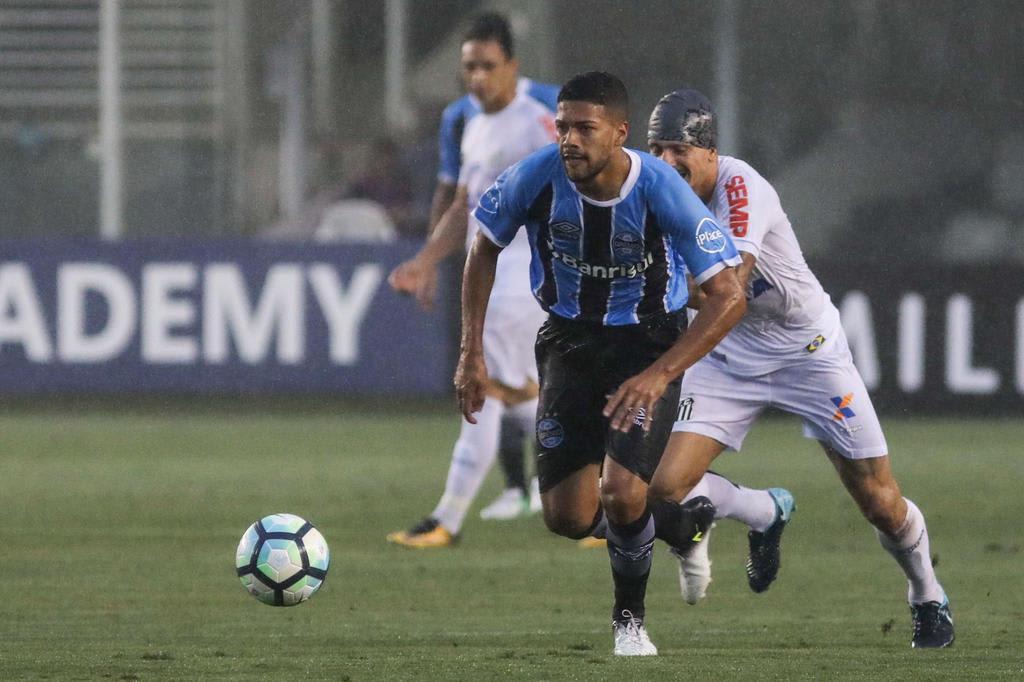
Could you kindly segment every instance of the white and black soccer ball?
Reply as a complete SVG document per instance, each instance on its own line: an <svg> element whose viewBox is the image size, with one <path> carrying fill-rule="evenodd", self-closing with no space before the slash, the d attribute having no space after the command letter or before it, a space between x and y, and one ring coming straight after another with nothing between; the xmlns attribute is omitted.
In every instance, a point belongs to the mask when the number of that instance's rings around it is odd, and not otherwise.
<svg viewBox="0 0 1024 682"><path fill-rule="evenodd" d="M309 521L292 514L273 514L253 523L242 536L236 552L236 568L243 587L259 601L272 606L292 606L309 599L321 586L326 576L330 561L329 549L323 536Z"/></svg>

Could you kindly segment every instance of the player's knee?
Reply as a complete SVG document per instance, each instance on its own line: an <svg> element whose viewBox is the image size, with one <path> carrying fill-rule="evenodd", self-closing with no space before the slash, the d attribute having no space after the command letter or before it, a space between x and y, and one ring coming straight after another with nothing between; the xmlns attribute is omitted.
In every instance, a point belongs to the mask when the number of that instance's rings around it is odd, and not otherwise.
<svg viewBox="0 0 1024 682"><path fill-rule="evenodd" d="M868 494L863 501L861 506L863 514L870 523L880 531L888 535L893 535L897 533L905 520L906 512L905 507L902 503L902 496L898 487L894 485L890 486L877 485L868 489Z"/></svg>
<svg viewBox="0 0 1024 682"><path fill-rule="evenodd" d="M560 536L578 540L588 535L591 529L591 519L583 519L575 515L564 514L556 510L545 509L543 515L545 524L550 531L555 534Z"/></svg>
<svg viewBox="0 0 1024 682"><path fill-rule="evenodd" d="M608 485L606 480L601 492L601 503L610 521L617 523L628 523L639 517L643 512L646 505L646 499L643 493L639 493L631 486L620 486Z"/></svg>

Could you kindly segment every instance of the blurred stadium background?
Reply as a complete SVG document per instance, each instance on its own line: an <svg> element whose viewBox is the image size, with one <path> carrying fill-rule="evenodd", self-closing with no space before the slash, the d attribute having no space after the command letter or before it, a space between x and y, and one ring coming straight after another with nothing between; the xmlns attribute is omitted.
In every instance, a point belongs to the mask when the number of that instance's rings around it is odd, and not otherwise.
<svg viewBox="0 0 1024 682"><path fill-rule="evenodd" d="M747 159L777 187L810 262L842 311L859 366L890 429L897 471L926 512L963 627L964 646L946 658L910 659L899 581L825 466L787 420L772 423L746 456L724 466L754 484L794 484L806 528L794 527L792 574L755 607L739 575L743 538L723 533L719 600L696 617L678 607L654 627L665 656L650 673L671 676L692 644L708 653L697 669L711 678L766 673L765 656L784 678L828 677L909 675L1006 677L1023 674L1019 577L1022 464L1019 455L1024 369L1024 5L1010 0L668 1L264 0L0 0L0 450L0 495L6 510L0 565L14 596L0 630L0 676L119 679L289 676L371 678L612 675L603 623L606 565L546 536L537 519L511 530L475 522L457 554L411 558L382 544L384 534L422 514L440 489L456 422L448 400L457 314L451 285L430 315L388 289L384 277L423 241L437 166L437 129L441 108L461 93L456 60L464 22L475 11L497 8L512 19L524 76L557 84L582 70L606 69L624 78L632 96L632 146L642 146L647 112L660 95L687 83L708 93L719 108L722 152ZM296 613L263 612L234 586L228 563L237 536L255 517L288 510L319 521L338 561L323 593ZM545 612L531 620L520 599L545 584L558 598L530 596L525 605ZM675 600L666 561L654 597ZM820 576L839 571L845 593ZM247 620L264 636L238 637ZM465 611L460 584L476 590ZM402 667L401 653L429 667Z"/></svg>
<svg viewBox="0 0 1024 682"><path fill-rule="evenodd" d="M154 0L92 1L4 0L0 5L0 238L9 239L6 300L2 392L119 390L361 392L442 395L449 384L446 358L450 328L430 330L452 311L427 319L385 290L382 274L423 239L437 164L436 134L440 109L461 93L456 54L467 15L490 5L475 1L410 2ZM686 82L710 93L720 112L722 151L747 159L776 185L811 262L843 310L862 371L885 409L1008 412L1019 411L1024 384L1024 313L1018 303L1024 251L1024 165L1022 9L1018 3L990 1L965 9L957 2L518 2L509 7L525 75L556 83L581 70L600 68L618 73L632 90L633 146L642 146L646 114L660 95ZM388 376L389 349L400 359L408 348L375 344L374 340L426 335L421 371ZM63 272L71 262L108 265ZM311 276L311 264L333 263L331 270Z"/></svg>

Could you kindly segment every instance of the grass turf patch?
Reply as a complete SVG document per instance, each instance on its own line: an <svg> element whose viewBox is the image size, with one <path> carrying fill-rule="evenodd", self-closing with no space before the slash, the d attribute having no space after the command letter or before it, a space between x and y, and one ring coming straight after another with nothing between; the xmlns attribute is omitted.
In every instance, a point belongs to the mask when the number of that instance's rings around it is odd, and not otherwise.
<svg viewBox="0 0 1024 682"><path fill-rule="evenodd" d="M480 521L476 513L500 487L495 474L470 514L460 544L452 550L410 551L384 544L386 532L410 525L431 510L441 492L458 423L451 410L411 409L402 413L347 405L338 414L191 410L81 411L71 416L23 410L0 419L0 499L3 503L0 558L5 594L0 630L0 679L430 679L599 679L639 673L648 678L758 679L1013 679L1024 675L1024 599L1020 591L1024 465L1018 454L1024 426L1016 421L884 420L895 470L905 492L926 514L940 578L950 594L958 630L956 647L947 651L911 651L905 580L856 510L817 445L800 437L797 421L777 417L756 427L742 454L725 454L714 468L748 486L787 486L800 505L784 538L781 578L765 595L752 595L745 581L746 529L722 520L711 541L714 577L707 600L691 608L679 598L674 564L659 545L648 594L648 626L661 654L657 659L621 661L610 656L610 576L604 551L585 551L547 533L538 517L508 523ZM325 587L308 604L286 609L266 607L245 594L233 572L233 550L247 525L263 515L286 510L316 522L332 547L332 565Z"/></svg>

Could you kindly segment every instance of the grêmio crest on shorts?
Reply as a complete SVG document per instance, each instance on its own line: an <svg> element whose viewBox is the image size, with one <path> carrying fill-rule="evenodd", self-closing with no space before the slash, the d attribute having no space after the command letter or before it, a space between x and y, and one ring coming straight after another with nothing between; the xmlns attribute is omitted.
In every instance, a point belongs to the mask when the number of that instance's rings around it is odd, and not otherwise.
<svg viewBox="0 0 1024 682"><path fill-rule="evenodd" d="M672 167L648 154L626 148L632 165L618 198L600 202L581 195L567 176L555 143L539 150L503 172L481 198L472 215L485 236L500 247L508 245L522 226L526 228L532 252L530 274L532 291L544 310L561 317L600 323L611 326L634 324L647 317L681 310L689 297L685 273L691 272L699 285L725 268L741 262L729 235L721 229L706 207Z"/></svg>

